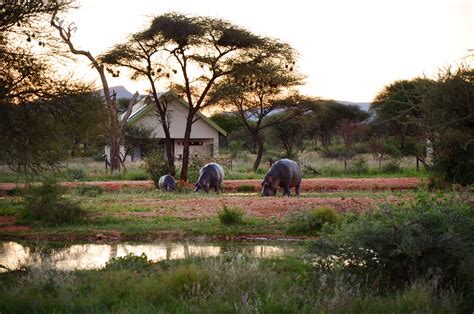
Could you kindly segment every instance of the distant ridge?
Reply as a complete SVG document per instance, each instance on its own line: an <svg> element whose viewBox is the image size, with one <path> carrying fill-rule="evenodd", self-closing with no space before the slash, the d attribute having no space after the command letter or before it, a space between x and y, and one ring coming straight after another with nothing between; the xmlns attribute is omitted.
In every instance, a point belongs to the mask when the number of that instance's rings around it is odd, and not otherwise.
<svg viewBox="0 0 474 314"><path fill-rule="evenodd" d="M361 109L365 111L369 111L371 103L369 102L353 102L345 101L335 100L339 103L346 105L354 105L358 106Z"/></svg>
<svg viewBox="0 0 474 314"><path fill-rule="evenodd" d="M115 91L117 100L118 99L123 98L131 98L133 97L133 93L129 92L125 87L120 85L121 86L117 86L109 87L109 89L111 93L114 91ZM98 89L100 90L97 90L102 97L103 95L103 89Z"/></svg>

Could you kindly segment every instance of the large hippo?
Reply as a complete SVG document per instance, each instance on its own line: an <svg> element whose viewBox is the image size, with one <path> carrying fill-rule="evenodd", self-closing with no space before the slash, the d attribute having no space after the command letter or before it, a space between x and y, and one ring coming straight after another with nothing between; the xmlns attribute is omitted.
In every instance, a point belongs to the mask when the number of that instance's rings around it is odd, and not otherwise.
<svg viewBox="0 0 474 314"><path fill-rule="evenodd" d="M209 190L212 186L218 194L221 188L224 176L224 170L219 164L215 163L208 163L200 169L199 173L199 177L195 185L195 192L202 190L209 194Z"/></svg>
<svg viewBox="0 0 474 314"><path fill-rule="evenodd" d="M174 191L176 188L176 182L173 176L169 175L165 175L161 176L158 183L159 187L162 191Z"/></svg>
<svg viewBox="0 0 474 314"><path fill-rule="evenodd" d="M277 191L278 186L283 188L283 195L290 196L290 188L295 187L296 195L299 195L300 190L300 186L302 178L302 173L299 164L294 161L287 159L281 159L272 165L272 166L265 176L262 185L262 196L275 196Z"/></svg>

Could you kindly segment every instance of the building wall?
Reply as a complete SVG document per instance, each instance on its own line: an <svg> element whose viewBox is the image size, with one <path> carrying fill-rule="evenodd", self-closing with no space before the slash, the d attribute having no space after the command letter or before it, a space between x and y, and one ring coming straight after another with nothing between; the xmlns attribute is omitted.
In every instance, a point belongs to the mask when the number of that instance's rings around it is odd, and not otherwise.
<svg viewBox="0 0 474 314"><path fill-rule="evenodd" d="M219 134L217 130L201 119L199 119L193 124L191 135L192 141L204 141L203 146L190 145L190 151L194 154L203 154L207 157L212 155L217 157L218 153L219 143ZM183 139L185 130L188 111L185 107L176 101L169 104L168 109L171 119L170 133L172 138L176 139ZM155 110L151 110L147 115L143 117L134 124L154 128L153 137L158 138L165 138L163 129L156 115ZM175 155L182 154L182 145L177 145L177 140L175 142Z"/></svg>

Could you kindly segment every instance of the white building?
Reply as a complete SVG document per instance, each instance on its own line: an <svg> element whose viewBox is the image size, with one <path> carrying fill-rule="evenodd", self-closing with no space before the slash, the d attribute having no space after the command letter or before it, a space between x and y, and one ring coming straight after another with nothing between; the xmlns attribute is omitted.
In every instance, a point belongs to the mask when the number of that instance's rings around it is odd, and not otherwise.
<svg viewBox="0 0 474 314"><path fill-rule="evenodd" d="M197 112L194 118L195 121L192 127L190 147L190 156L203 157L217 157L219 153L219 134L226 135L225 131L212 121L201 113ZM164 93L159 94L160 99L167 102L167 110L170 126L170 132L173 142L175 159L181 159L183 151L183 143L187 117L188 113L188 103L184 100L174 91L169 91ZM164 132L159 119L156 113L156 105L150 97L144 97L133 107L132 112L128 120L129 125L144 126L154 129L152 137L160 143L164 145ZM129 158L133 161L142 159L144 153L140 147L136 147ZM108 155L107 147L106 154Z"/></svg>

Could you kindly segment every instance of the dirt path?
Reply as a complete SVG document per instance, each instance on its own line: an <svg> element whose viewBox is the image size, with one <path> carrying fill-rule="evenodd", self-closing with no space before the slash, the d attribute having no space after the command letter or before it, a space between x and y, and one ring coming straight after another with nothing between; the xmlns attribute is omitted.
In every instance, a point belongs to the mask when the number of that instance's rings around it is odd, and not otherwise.
<svg viewBox="0 0 474 314"><path fill-rule="evenodd" d="M305 192L314 191L347 191L364 190L369 191L396 190L417 189L422 181L418 178L336 178L313 178L309 179L303 179L301 186L301 190ZM152 181L91 181L89 182L63 182L62 185L69 187L75 187L81 185L87 185L100 186L110 191L121 190L119 189L127 188L154 189ZM254 186L255 191L261 190L261 180L224 180L224 192L235 192L239 186L249 185ZM19 187L23 187L23 185L17 185L14 183L2 183L0 186L0 194L4 195ZM192 188L192 183L187 186Z"/></svg>

